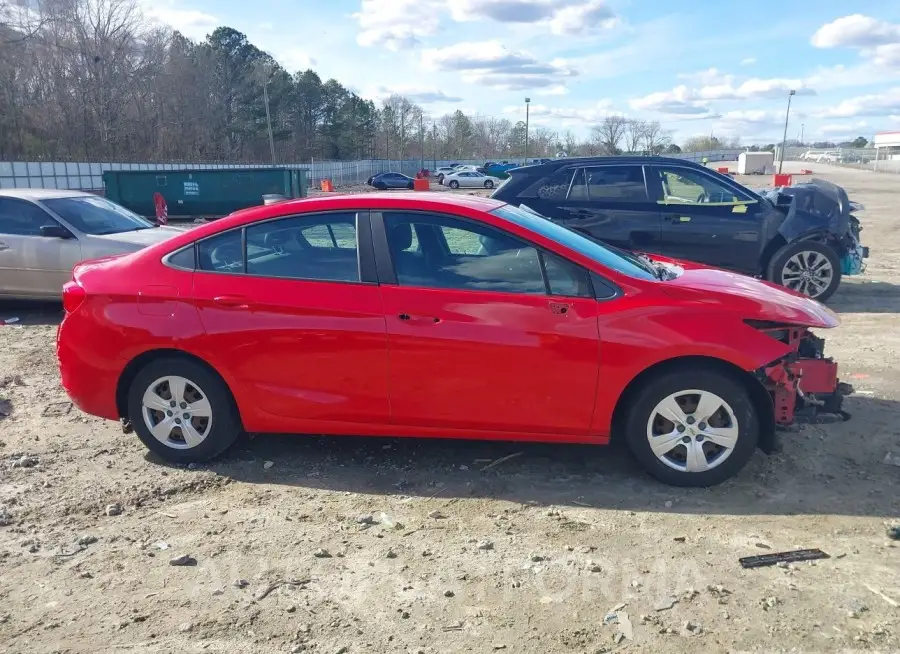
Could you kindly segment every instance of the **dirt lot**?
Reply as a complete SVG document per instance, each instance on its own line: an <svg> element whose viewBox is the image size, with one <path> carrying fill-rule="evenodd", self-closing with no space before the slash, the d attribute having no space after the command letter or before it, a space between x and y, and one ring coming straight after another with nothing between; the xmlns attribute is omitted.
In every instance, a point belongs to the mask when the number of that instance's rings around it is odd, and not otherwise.
<svg viewBox="0 0 900 654"><path fill-rule="evenodd" d="M352 438L262 437L243 443L219 462L197 467L171 467L147 455L137 439L111 424L71 410L59 383L53 346L58 309L0 305L0 319L19 315L20 324L0 327L0 417L0 476L0 650L10 652L314 652L318 653L581 652L900 651L900 551L884 530L900 518L900 468L882 462L889 451L900 454L898 361L900 296L900 177L811 165L865 204L863 238L873 251L865 276L845 282L831 303L844 325L828 334L828 351L842 363L842 377L858 388L845 404L853 419L841 424L807 426L785 435L783 453L767 457L759 452L738 479L710 490L681 490L662 486L643 475L623 452L585 447ZM832 557L815 563L743 571L737 558L799 547L820 547ZM172 558L192 556L196 565L173 566ZM520 454L491 468L487 463L515 452Z"/></svg>

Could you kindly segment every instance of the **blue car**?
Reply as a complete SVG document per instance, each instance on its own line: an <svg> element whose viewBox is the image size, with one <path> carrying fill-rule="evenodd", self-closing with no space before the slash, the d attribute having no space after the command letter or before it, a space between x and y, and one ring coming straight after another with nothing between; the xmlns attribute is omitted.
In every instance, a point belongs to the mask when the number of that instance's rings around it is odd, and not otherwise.
<svg viewBox="0 0 900 654"><path fill-rule="evenodd" d="M393 189L414 189L414 179L401 173L391 172L386 172L370 177L367 183L371 186L380 190Z"/></svg>

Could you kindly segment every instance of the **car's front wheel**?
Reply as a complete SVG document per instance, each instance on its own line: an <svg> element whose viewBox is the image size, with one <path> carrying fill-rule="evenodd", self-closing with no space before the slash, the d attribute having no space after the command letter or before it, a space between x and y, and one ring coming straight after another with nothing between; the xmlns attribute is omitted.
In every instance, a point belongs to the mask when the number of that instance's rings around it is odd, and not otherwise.
<svg viewBox="0 0 900 654"><path fill-rule="evenodd" d="M449 183L449 187L452 189L458 189L459 187L459 182L455 180L451 180Z"/></svg>
<svg viewBox="0 0 900 654"><path fill-rule="evenodd" d="M146 447L168 461L183 463L208 460L222 453L235 442L242 429L237 409L228 387L216 374L197 362L180 358L166 358L153 361L138 372L131 384L128 396L128 414L135 431Z"/></svg>
<svg viewBox="0 0 900 654"><path fill-rule="evenodd" d="M636 393L630 406L625 424L625 436L629 449L648 473L665 483L678 486L702 487L720 483L738 473L752 457L758 443L760 427L757 412L749 392L734 376L716 369L696 369L684 368L662 374L654 378Z"/></svg>
<svg viewBox="0 0 900 654"><path fill-rule="evenodd" d="M841 280L841 269L840 258L833 248L824 243L813 241L801 241L786 245L776 252L770 263L767 278L773 282L804 294L819 301L825 301L837 290Z"/></svg>

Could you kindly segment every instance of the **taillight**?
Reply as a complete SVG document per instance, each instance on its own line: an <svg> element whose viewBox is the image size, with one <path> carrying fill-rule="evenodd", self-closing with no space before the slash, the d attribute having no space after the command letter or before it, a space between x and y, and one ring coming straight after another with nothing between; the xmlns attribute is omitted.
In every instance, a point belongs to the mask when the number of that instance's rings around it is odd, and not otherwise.
<svg viewBox="0 0 900 654"><path fill-rule="evenodd" d="M68 313L72 313L79 308L86 298L86 291L77 281L70 281L63 286L62 297L64 310Z"/></svg>

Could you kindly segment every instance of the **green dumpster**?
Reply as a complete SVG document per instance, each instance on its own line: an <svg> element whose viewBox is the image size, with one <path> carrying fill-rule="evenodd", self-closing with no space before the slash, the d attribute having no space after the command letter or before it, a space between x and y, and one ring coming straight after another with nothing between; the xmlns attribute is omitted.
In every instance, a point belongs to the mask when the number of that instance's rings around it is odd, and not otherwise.
<svg viewBox="0 0 900 654"><path fill-rule="evenodd" d="M224 216L237 210L263 204L263 195L279 195L289 198L307 197L307 170L288 168L232 168L228 169L202 169L127 171L106 171L103 175L106 197L140 215L152 217L156 215L154 196L158 192L165 200L169 217L198 217Z"/></svg>

